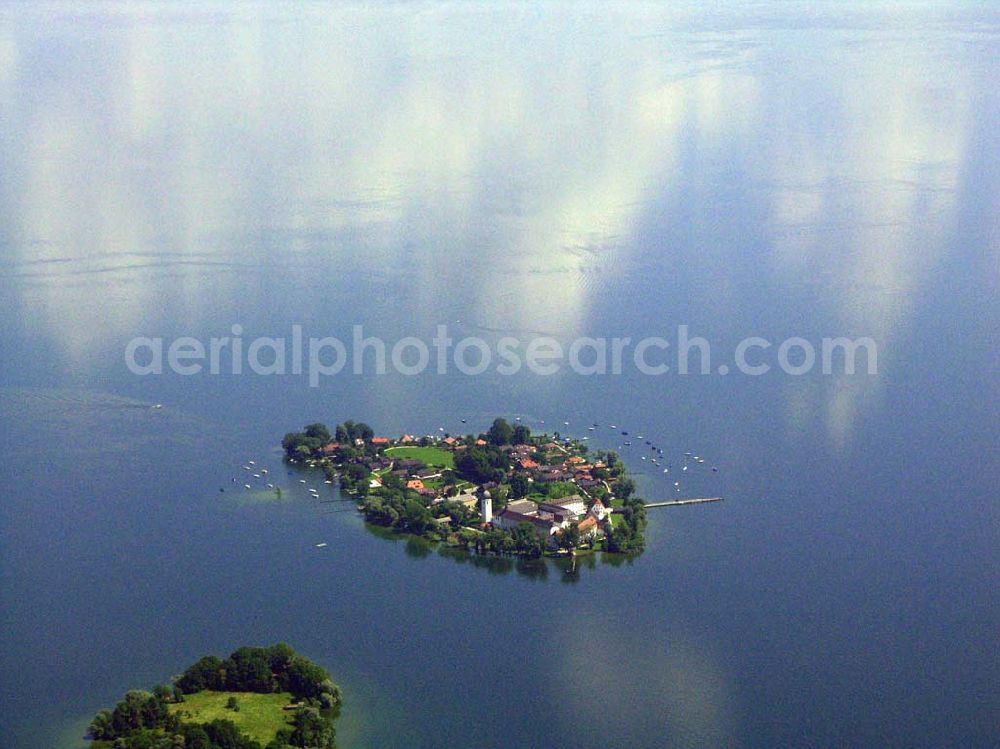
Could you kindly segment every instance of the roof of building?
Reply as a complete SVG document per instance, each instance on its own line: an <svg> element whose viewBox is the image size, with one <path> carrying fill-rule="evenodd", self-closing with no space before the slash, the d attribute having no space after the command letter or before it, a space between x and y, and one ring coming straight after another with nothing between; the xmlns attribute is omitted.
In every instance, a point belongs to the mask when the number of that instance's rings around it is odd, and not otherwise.
<svg viewBox="0 0 1000 749"><path fill-rule="evenodd" d="M519 512L513 511L508 508L501 513L500 517L508 521L519 523L526 522L538 528L550 529L553 524L552 520L539 517L538 515L533 515L523 514Z"/></svg>
<svg viewBox="0 0 1000 749"><path fill-rule="evenodd" d="M586 504L583 498L579 494L574 494L563 498L551 500L547 500L541 504L562 507L567 507L571 505L579 503Z"/></svg>
<svg viewBox="0 0 1000 749"><path fill-rule="evenodd" d="M525 499L520 499L508 503L507 509L523 514L536 513L538 509L538 505L533 501Z"/></svg>
<svg viewBox="0 0 1000 749"><path fill-rule="evenodd" d="M466 492L447 499L450 501L455 502L471 506L475 506L478 501L478 497L474 493Z"/></svg>

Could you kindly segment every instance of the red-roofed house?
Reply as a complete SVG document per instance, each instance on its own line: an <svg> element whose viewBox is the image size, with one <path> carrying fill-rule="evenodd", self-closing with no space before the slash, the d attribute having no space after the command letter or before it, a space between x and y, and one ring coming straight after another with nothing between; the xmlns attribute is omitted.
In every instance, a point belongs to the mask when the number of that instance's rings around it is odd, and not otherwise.
<svg viewBox="0 0 1000 749"><path fill-rule="evenodd" d="M523 469L533 469L539 467L539 463L529 458L522 458L519 462L520 467Z"/></svg>
<svg viewBox="0 0 1000 749"><path fill-rule="evenodd" d="M406 488L408 489L420 491L425 489L425 486L422 480L416 479L412 479L406 482Z"/></svg>
<svg viewBox="0 0 1000 749"><path fill-rule="evenodd" d="M340 447L339 443L330 442L322 448L323 455L330 455L336 452Z"/></svg>
<svg viewBox="0 0 1000 749"><path fill-rule="evenodd" d="M597 519L592 515L588 515L585 519L579 522L578 527L581 537L585 539L589 537L593 537L602 534L600 525Z"/></svg>
<svg viewBox="0 0 1000 749"><path fill-rule="evenodd" d="M444 438L443 442L449 446L453 445L457 443L457 440L453 437L449 436L445 438Z"/></svg>
<svg viewBox="0 0 1000 749"><path fill-rule="evenodd" d="M377 437L372 437L371 442L374 445L386 445L390 442L389 438L385 437L375 436Z"/></svg>

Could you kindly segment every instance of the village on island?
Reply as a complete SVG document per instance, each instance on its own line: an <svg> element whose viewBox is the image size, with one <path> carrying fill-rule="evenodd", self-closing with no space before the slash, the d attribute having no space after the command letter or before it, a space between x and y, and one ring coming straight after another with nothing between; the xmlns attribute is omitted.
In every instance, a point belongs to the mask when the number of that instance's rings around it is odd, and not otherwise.
<svg viewBox="0 0 1000 749"><path fill-rule="evenodd" d="M324 470L326 483L339 482L342 493L355 501L367 522L480 553L535 557L591 550L625 553L642 551L646 521L646 503L634 495L635 487L618 455L612 451L591 451L584 441L549 434L533 435L527 426L496 418L487 432L479 434L384 437L376 435L369 425L347 421L331 431L320 422L284 436L282 444L287 461Z"/></svg>

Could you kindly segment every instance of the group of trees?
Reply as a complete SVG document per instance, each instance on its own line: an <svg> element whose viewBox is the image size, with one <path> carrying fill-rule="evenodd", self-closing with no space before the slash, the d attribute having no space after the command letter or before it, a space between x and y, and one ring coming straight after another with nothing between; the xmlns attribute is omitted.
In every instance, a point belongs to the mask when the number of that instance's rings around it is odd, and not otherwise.
<svg viewBox="0 0 1000 749"><path fill-rule="evenodd" d="M243 734L231 720L218 719L204 723L185 721L168 707L171 702L183 702L183 694L205 690L266 693L273 692L290 692L301 704L293 718L293 725L278 731L274 739L263 749L285 749L289 747L307 747L313 749L328 749L334 746L333 709L340 706L340 691L324 669L298 654L285 643L268 647L241 647L224 660L214 656L204 656L177 678L174 688L159 684L152 691L132 690L111 710L100 710L89 725L88 735L95 740L105 742L113 749L261 749L261 744ZM238 710L235 699L230 697L229 709Z"/></svg>
<svg viewBox="0 0 1000 749"><path fill-rule="evenodd" d="M606 546L606 551L623 553L627 552L640 551L644 548L644 532L646 525L646 509L643 499L629 495L623 502L622 521L612 526L607 533Z"/></svg>
<svg viewBox="0 0 1000 749"><path fill-rule="evenodd" d="M357 423L351 420L347 420L342 424L338 424L332 434L325 424L315 423L307 425L299 432L290 432L285 435L282 441L282 446L288 458L293 459L299 459L317 457L321 448L332 441L336 441L349 449L356 439L361 439L369 443L375 433L370 426L364 423Z"/></svg>
<svg viewBox="0 0 1000 749"><path fill-rule="evenodd" d="M171 712L161 694L140 690L130 690L113 710L100 710L90 724L88 732L90 737L97 741L108 742L112 749L261 749L260 744L241 733L233 721L218 719L205 723L183 722L177 714ZM280 749L282 745L267 749Z"/></svg>
<svg viewBox="0 0 1000 749"><path fill-rule="evenodd" d="M456 454L455 461L455 471L459 476L476 484L483 484L492 482L501 483L506 479L505 469L509 464L509 457L495 445L470 447Z"/></svg>
<svg viewBox="0 0 1000 749"><path fill-rule="evenodd" d="M320 423L307 425L301 432L290 432L285 435L282 441L282 446L287 457L291 459L305 459L311 457L326 444L330 441L330 433L326 426Z"/></svg>
<svg viewBox="0 0 1000 749"><path fill-rule="evenodd" d="M367 442L371 440L374 435L374 431L368 424L361 422L357 423L351 420L348 420L343 423L339 424L335 427L334 436L335 441L339 443L345 443L352 442L357 439L361 439Z"/></svg>
<svg viewBox="0 0 1000 749"><path fill-rule="evenodd" d="M512 427L504 418L496 418L485 436L486 441L495 446L501 446L515 444L529 444L531 437L531 433L529 428L520 424Z"/></svg>
<svg viewBox="0 0 1000 749"><path fill-rule="evenodd" d="M510 530L492 527L483 533L476 535L474 539L466 539L465 545L481 554L490 553L500 555L516 555L534 558L541 557L545 550L545 545L543 540L529 523L523 523Z"/></svg>
<svg viewBox="0 0 1000 749"><path fill-rule="evenodd" d="M204 690L266 693L277 692L289 692L300 700L316 700L319 706L329 709L340 702L339 692L324 669L296 652L284 642L268 647L241 647L224 660L212 655L203 657L185 671L176 681L176 686L186 694Z"/></svg>
<svg viewBox="0 0 1000 749"><path fill-rule="evenodd" d="M363 463L357 462L350 462L341 466L339 478L341 490L353 496L364 496L369 491L370 475L371 472L368 466Z"/></svg>
<svg viewBox="0 0 1000 749"><path fill-rule="evenodd" d="M459 528L478 519L478 512L456 502L446 501L432 505L427 505L427 500L412 490L387 485L373 490L365 496L361 503L361 507L367 522L432 539L438 539ZM449 522L444 528L435 519L449 517Z"/></svg>

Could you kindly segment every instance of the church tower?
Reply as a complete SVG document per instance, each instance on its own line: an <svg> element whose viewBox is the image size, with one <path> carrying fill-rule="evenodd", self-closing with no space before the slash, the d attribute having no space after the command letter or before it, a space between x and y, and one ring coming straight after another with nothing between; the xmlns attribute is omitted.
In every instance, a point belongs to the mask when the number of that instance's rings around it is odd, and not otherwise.
<svg viewBox="0 0 1000 749"><path fill-rule="evenodd" d="M479 502L481 518L484 524L488 524L492 522L492 498L490 492L487 490L482 490L479 495Z"/></svg>

